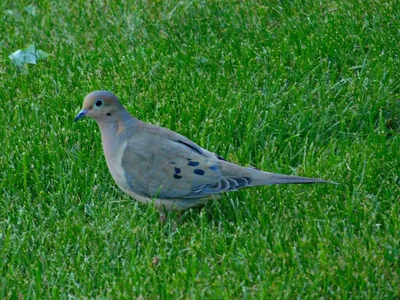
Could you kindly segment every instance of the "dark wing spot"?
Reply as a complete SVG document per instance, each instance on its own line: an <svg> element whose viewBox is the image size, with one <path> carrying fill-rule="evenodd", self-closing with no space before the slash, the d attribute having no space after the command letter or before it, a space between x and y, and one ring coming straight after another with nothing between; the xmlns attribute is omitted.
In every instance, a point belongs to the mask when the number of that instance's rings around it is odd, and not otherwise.
<svg viewBox="0 0 400 300"><path fill-rule="evenodd" d="M216 171L219 169L217 165L212 165L210 168L211 170Z"/></svg>
<svg viewBox="0 0 400 300"><path fill-rule="evenodd" d="M205 174L206 173L202 170L200 169L196 169L193 171L196 175L200 175L201 176Z"/></svg>
<svg viewBox="0 0 400 300"><path fill-rule="evenodd" d="M176 164L176 163L171 161L170 163L172 164Z"/></svg>
<svg viewBox="0 0 400 300"><path fill-rule="evenodd" d="M177 174L181 173L181 169L180 168L176 168L175 166L175 173Z"/></svg>
<svg viewBox="0 0 400 300"><path fill-rule="evenodd" d="M189 161L188 165L191 166L195 167L199 165L201 163L194 161Z"/></svg>
<svg viewBox="0 0 400 300"><path fill-rule="evenodd" d="M173 177L176 179L181 179L182 177L182 176L175 174Z"/></svg>

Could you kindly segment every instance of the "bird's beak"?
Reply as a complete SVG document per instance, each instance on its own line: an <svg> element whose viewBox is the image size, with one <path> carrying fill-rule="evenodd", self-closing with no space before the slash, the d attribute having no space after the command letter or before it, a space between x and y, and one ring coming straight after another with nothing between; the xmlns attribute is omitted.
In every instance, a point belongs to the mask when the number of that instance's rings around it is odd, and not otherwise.
<svg viewBox="0 0 400 300"><path fill-rule="evenodd" d="M76 116L74 120L74 122L75 122L84 117L88 112L88 110L82 109Z"/></svg>

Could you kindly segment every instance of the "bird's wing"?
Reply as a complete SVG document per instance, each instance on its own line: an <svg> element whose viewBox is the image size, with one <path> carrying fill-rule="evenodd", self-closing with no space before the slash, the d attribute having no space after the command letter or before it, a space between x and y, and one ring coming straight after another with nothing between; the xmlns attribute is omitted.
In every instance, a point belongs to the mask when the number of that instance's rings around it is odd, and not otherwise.
<svg viewBox="0 0 400 300"><path fill-rule="evenodd" d="M125 147L121 162L129 188L136 193L150 197L167 199L196 198L221 192L224 188L224 179L221 171L218 165L218 158L184 137L167 129L158 127L143 123L137 132L130 137Z"/></svg>

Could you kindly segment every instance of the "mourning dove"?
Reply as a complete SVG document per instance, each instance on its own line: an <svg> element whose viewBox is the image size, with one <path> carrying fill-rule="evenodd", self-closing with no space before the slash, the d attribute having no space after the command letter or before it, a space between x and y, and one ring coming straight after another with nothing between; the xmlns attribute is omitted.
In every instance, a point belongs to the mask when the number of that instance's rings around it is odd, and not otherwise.
<svg viewBox="0 0 400 300"><path fill-rule="evenodd" d="M325 180L277 174L262 171L254 168L240 166L228 161L214 153L207 151L187 138L171 130L143 122L131 116L113 93L106 91L95 91L85 96L82 109L75 118L74 122L86 116L93 118L100 127L103 148L106 160L110 173L120 189L138 201L145 203L154 203L160 214L160 219L165 219L165 213L170 210L180 211L190 208L204 205L207 201L217 198L222 193L236 190L247 187L275 184L294 184L327 183Z"/></svg>

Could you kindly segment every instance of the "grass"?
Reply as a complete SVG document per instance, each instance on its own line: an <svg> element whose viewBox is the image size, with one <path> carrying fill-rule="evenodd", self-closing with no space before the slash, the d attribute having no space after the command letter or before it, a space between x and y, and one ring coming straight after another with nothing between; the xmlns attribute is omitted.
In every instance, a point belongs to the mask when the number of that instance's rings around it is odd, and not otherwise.
<svg viewBox="0 0 400 300"><path fill-rule="evenodd" d="M24 298L202 298L345 298L400 298L400 177L400 112L399 9L397 1L198 1L35 1L36 15L26 8L30 1L0 1L0 142L0 297L8 299ZM175 215L169 216L166 226L160 226L156 209L135 202L118 190L107 170L101 147L99 131L93 121L72 124L86 93L96 89L113 90L135 117L175 130L207 148L237 163L275 172L335 180L341 185L279 186L250 189L230 194L200 211L187 211L178 222ZM28 67L29 74L22 74L12 65L8 55L32 43L52 56Z"/></svg>

